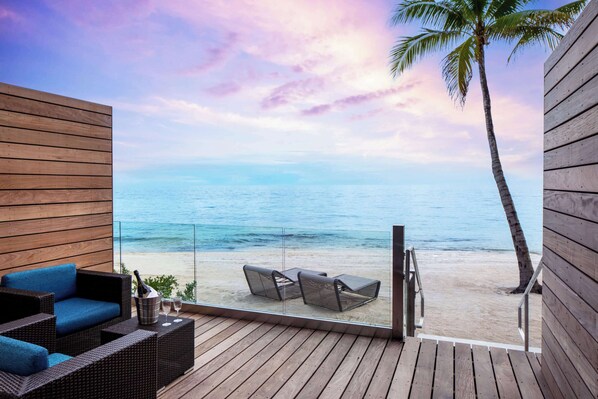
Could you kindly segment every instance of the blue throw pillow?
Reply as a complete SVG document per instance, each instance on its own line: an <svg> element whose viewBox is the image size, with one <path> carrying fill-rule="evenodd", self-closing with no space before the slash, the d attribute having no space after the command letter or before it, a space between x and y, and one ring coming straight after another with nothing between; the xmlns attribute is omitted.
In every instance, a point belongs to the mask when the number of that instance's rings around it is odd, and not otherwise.
<svg viewBox="0 0 598 399"><path fill-rule="evenodd" d="M48 368L48 352L46 348L26 342L3 336L0 336L0 370L10 373L25 376L33 374Z"/></svg>
<svg viewBox="0 0 598 399"><path fill-rule="evenodd" d="M75 264L66 264L62 265L6 274L3 276L1 285L5 287L19 289L54 293L55 298L55 302L74 296L76 293L76 268Z"/></svg>

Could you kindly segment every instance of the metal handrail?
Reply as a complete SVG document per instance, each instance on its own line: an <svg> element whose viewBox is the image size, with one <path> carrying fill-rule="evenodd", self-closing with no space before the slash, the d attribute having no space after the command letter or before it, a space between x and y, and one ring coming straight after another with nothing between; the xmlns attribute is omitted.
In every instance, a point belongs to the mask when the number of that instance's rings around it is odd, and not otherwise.
<svg viewBox="0 0 598 399"><path fill-rule="evenodd" d="M518 306L518 331L524 342L524 350L529 352L529 294L537 280L539 275L543 268L543 259L541 259L524 292L521 300ZM522 315L522 306L523 308L523 318Z"/></svg>
<svg viewBox="0 0 598 399"><path fill-rule="evenodd" d="M422 328L424 324L424 293L421 278L414 248L412 245L408 250L412 260L414 268L416 280L418 286L418 290L416 292L416 296L419 292L420 296L420 319L419 323L415 323L415 328Z"/></svg>

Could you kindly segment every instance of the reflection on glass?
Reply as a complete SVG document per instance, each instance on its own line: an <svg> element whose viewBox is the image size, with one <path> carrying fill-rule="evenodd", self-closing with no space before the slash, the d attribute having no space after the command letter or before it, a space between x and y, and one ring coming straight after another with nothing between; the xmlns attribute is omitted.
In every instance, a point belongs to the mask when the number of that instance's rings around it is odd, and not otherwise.
<svg viewBox="0 0 598 399"><path fill-rule="evenodd" d="M123 252L116 255L128 270L139 269L146 277L147 284L163 292L165 297L181 296L183 301L228 308L322 319L344 321L389 327L391 320L391 240L389 232L366 231L341 231L305 229L238 226L166 224L121 222L118 243Z"/></svg>

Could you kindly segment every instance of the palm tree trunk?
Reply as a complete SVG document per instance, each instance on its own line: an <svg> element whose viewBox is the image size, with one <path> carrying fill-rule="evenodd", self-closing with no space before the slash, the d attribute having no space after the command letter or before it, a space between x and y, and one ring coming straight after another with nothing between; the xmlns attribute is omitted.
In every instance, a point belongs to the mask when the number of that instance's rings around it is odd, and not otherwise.
<svg viewBox="0 0 598 399"><path fill-rule="evenodd" d="M478 40L478 61L481 89L482 89L483 103L488 141L490 150L492 165L492 171L509 226L518 262L519 272L519 285L512 293L519 293L524 291L534 272L525 236L520 224L514 203L506 181L503 172L498 150L494 129L491 111L491 106L490 95L488 87L485 66L485 62L484 45ZM533 288L532 292L540 292L542 287L536 282Z"/></svg>

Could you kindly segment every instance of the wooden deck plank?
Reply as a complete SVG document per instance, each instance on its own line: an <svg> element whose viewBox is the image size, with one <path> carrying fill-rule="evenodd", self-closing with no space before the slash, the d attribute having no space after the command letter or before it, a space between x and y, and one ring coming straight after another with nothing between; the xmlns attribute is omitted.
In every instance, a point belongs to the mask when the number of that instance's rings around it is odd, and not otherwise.
<svg viewBox="0 0 598 399"><path fill-rule="evenodd" d="M330 399L336 399L340 398L350 382L372 340L372 337L360 336L356 340L353 346L326 386L322 392L321 396Z"/></svg>
<svg viewBox="0 0 598 399"><path fill-rule="evenodd" d="M249 379L255 376L258 381L262 378L262 372L268 372L268 369L276 369L310 336L313 331L308 329L295 329L291 328L279 336L278 343L274 342L268 346L258 354L232 374L205 397L215 399L227 397L235 391L238 387ZM290 339L284 340L284 334L287 334ZM246 398L250 395L243 395L239 397Z"/></svg>
<svg viewBox="0 0 598 399"><path fill-rule="evenodd" d="M342 398L345 399L360 398L364 396L369 384L381 358L388 341L389 340L378 338L374 338L370 344L359 366L353 376L350 382L343 393Z"/></svg>
<svg viewBox="0 0 598 399"><path fill-rule="evenodd" d="M495 373L496 381L499 393L502 398L521 398L517 385L511 364L506 350L492 347L490 350Z"/></svg>
<svg viewBox="0 0 598 399"><path fill-rule="evenodd" d="M277 370L253 393L252 398L259 398L263 399L268 398L272 398L276 393L314 351L327 335L327 332L323 331L315 331L291 357Z"/></svg>
<svg viewBox="0 0 598 399"><path fill-rule="evenodd" d="M399 361L402 356L401 352L404 347L403 343L392 339L387 345L366 392L365 398L384 398L388 396L393 397L389 391L393 382L394 382L393 377ZM416 341L419 347L419 341L413 338L414 339L408 339L407 342Z"/></svg>
<svg viewBox="0 0 598 399"><path fill-rule="evenodd" d="M538 384L542 392L544 398L550 399L554 398L550 389L550 385L546 379L552 379L552 375L546 375L550 372L546 369L543 373L539 359L534 353L528 352L527 351L526 355L535 377Z"/></svg>
<svg viewBox="0 0 598 399"><path fill-rule="evenodd" d="M230 319L225 318L221 317L213 317L213 318L198 326L196 324L195 332L195 336L196 338L201 335L205 333L216 326Z"/></svg>
<svg viewBox="0 0 598 399"><path fill-rule="evenodd" d="M329 353L340 339L343 334L331 332L327 335L323 341L287 381L273 397L281 399L291 398L296 396L311 377L320 364L324 361Z"/></svg>
<svg viewBox="0 0 598 399"><path fill-rule="evenodd" d="M195 337L194 342L194 346L197 347L208 340L215 336L240 320L234 319L226 319L216 325L203 333Z"/></svg>
<svg viewBox="0 0 598 399"><path fill-rule="evenodd" d="M389 389L388 396L395 397L407 398L409 394L416 364L420 348L420 341L414 338L407 338L401 352L398 364Z"/></svg>
<svg viewBox="0 0 598 399"><path fill-rule="evenodd" d="M265 324L261 322L254 321L242 328L240 330L208 350L196 357L194 365L194 370L208 363L212 360L218 357L231 348L235 346L240 346L242 341L243 344L249 344L255 341L254 336L256 330L260 333L264 333L270 330L274 326L269 324ZM255 336L259 338L256 334Z"/></svg>
<svg viewBox="0 0 598 399"><path fill-rule="evenodd" d="M317 397L320 395L341 363L350 351L357 337L356 335L348 334L344 334L332 351L312 376L295 398L302 399L307 399Z"/></svg>
<svg viewBox="0 0 598 399"><path fill-rule="evenodd" d="M433 399L452 399L454 395L453 382L454 384L454 369L453 365L454 359L454 345L452 342L444 341L439 341L438 346L436 360L436 368L434 380Z"/></svg>
<svg viewBox="0 0 598 399"><path fill-rule="evenodd" d="M459 343L455 343L455 361L454 365L455 369L455 399L466 398L471 398L475 397L475 390L473 369L471 349L470 345Z"/></svg>
<svg viewBox="0 0 598 399"><path fill-rule="evenodd" d="M475 375L476 391L479 399L488 398L498 398L498 393L495 380L493 368L488 347L475 345L472 348Z"/></svg>
<svg viewBox="0 0 598 399"><path fill-rule="evenodd" d="M261 322L194 314L183 312L181 316L194 318L196 322L195 353L196 357L193 369L170 384L157 396L161 399L172 398L325 398L449 398L494 398L498 397L551 398L552 381L547 381L536 354L470 345L443 341L421 340L409 337L405 343L391 340L271 324Z"/></svg>
<svg viewBox="0 0 598 399"><path fill-rule="evenodd" d="M543 398L543 396L539 386L525 352L521 351L509 351L509 355L514 373L522 396L524 398Z"/></svg>
<svg viewBox="0 0 598 399"><path fill-rule="evenodd" d="M208 351L226 339L245 327L251 323L245 320L240 320L235 323L227 328L216 335L207 340L201 344L195 347L195 351L194 355L197 357Z"/></svg>
<svg viewBox="0 0 598 399"><path fill-rule="evenodd" d="M241 339L235 344L223 352L211 358L210 351L196 359L194 368L198 368L187 375L185 379L165 391L162 396L164 398L179 398L190 390L195 386L203 381L238 355L251 348L254 344L261 345L266 345L269 339L277 336L285 329L282 326L275 329L273 325L263 324L245 337Z"/></svg>
<svg viewBox="0 0 598 399"><path fill-rule="evenodd" d="M430 340L423 340L421 344L414 377L410 395L411 398L430 398L432 394L433 380L436 356L437 342Z"/></svg>
<svg viewBox="0 0 598 399"><path fill-rule="evenodd" d="M189 392L182 396L182 398L203 398L222 383L232 374L238 370L261 353L269 354L286 343L297 333L299 329L293 327L279 326L275 326L272 330L276 336L270 336L264 339L259 339L253 344L233 359L201 381L201 383L192 388ZM258 358L266 360L270 357L265 355Z"/></svg>

